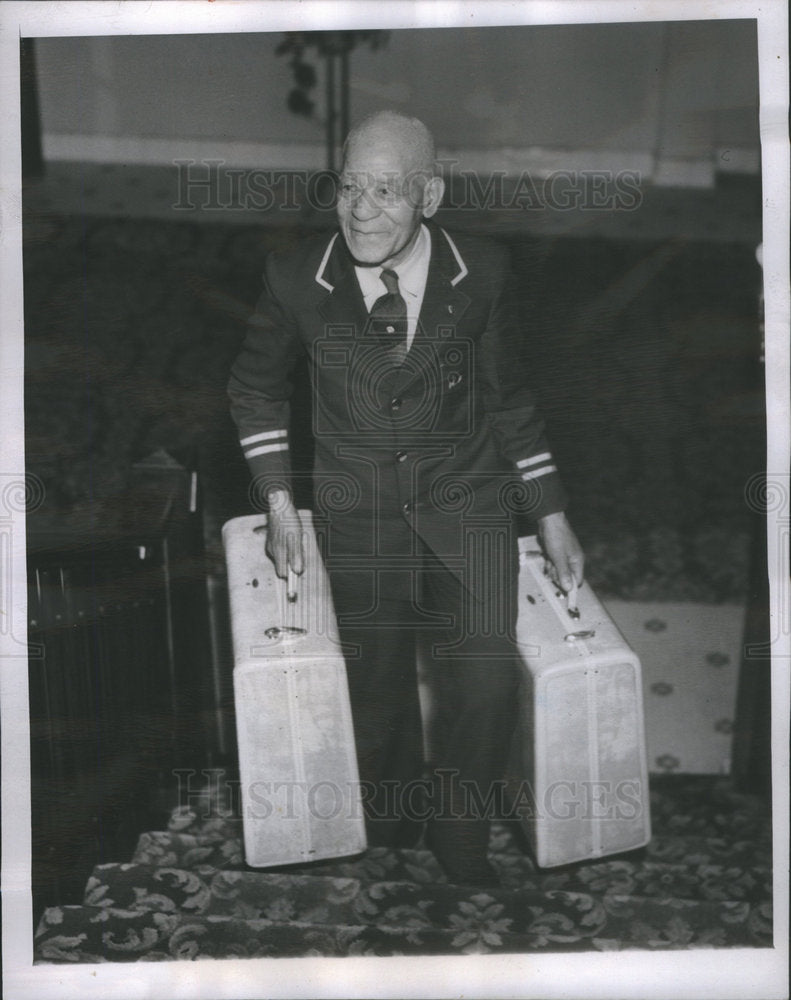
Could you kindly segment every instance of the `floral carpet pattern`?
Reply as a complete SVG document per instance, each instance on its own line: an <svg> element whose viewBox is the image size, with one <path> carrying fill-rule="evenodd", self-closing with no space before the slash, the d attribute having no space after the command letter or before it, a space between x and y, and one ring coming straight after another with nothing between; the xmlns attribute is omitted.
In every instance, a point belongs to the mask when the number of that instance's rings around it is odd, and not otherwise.
<svg viewBox="0 0 791 1000"><path fill-rule="evenodd" d="M448 883L430 851L374 848L359 856L273 870L255 870L244 865L240 820L229 807L207 800L198 808L174 808L167 830L143 833L130 862L97 865L87 883L82 904L47 908L35 936L38 962L99 962L363 955L429 955L772 946L771 857L770 819L762 799L734 792L726 779L658 775L652 779L651 803L654 838L646 848L608 859L540 871L520 846L518 835L505 824L494 825L489 854L502 886L484 890Z"/></svg>

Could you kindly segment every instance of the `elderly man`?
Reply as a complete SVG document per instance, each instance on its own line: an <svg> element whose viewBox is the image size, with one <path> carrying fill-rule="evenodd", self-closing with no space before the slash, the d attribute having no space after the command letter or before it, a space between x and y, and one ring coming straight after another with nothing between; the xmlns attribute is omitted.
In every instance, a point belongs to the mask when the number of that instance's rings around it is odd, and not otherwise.
<svg viewBox="0 0 791 1000"><path fill-rule="evenodd" d="M503 774L514 724L518 671L514 644L517 561L514 511L530 508L555 581L565 590L582 581L583 555L565 516L563 491L527 382L524 346L529 333L518 321L506 254L489 240L451 235L432 221L444 195L431 135L421 122L394 112L381 112L360 123L347 138L337 204L339 230L267 258L264 288L229 383L232 410L251 472L271 508L267 550L280 576L303 570L298 517L292 501L288 462L291 374L300 355L309 358L313 388L314 492L347 670L369 843L411 847L422 833L451 880L484 886L494 880L487 853L492 794ZM418 635L424 642L435 706L431 762L425 763L414 654Z"/></svg>

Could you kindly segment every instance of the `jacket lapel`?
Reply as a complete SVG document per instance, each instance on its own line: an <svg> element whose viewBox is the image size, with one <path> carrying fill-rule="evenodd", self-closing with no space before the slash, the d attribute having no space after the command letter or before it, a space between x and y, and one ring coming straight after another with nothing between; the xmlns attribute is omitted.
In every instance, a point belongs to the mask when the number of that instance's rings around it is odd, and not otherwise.
<svg viewBox="0 0 791 1000"><path fill-rule="evenodd" d="M327 290L327 297L318 305L318 311L328 325L346 329L353 328L352 336L357 336L365 327L368 317L364 301L354 269L353 261L346 248L342 237L339 232L330 245L316 273L315 279L317 283Z"/></svg>
<svg viewBox="0 0 791 1000"><path fill-rule="evenodd" d="M431 257L427 282L415 336L410 353L410 362L404 368L404 373L399 384L399 391L405 389L430 366L438 367L438 349L443 329L451 331L450 338L457 336L458 324L471 302L462 287L467 274L467 268L457 249L438 225L428 222L431 237Z"/></svg>
<svg viewBox="0 0 791 1000"><path fill-rule="evenodd" d="M469 304L469 299L463 289L464 279L468 276L467 268L458 250L443 230L438 225L430 225L432 244L431 259L426 288L420 314L419 325L421 332L432 340L438 337L438 328L451 326L455 327Z"/></svg>

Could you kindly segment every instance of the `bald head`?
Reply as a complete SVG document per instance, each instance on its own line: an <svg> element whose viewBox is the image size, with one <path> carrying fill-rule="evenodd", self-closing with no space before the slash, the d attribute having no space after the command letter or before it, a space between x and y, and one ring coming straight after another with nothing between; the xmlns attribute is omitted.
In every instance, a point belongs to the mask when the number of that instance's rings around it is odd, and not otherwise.
<svg viewBox="0 0 791 1000"><path fill-rule="evenodd" d="M360 265L393 267L407 258L417 239L422 220L434 215L442 200L445 185L436 172L434 140L426 126L418 120L393 111L383 111L367 118L351 131L344 146L344 159L340 180L337 209L340 226L348 249Z"/></svg>
<svg viewBox="0 0 791 1000"><path fill-rule="evenodd" d="M344 161L361 147L375 147L397 150L407 158L409 169L433 176L436 172L436 162L435 144L432 134L422 121L395 111L385 110L371 115L362 121L349 132L343 147Z"/></svg>

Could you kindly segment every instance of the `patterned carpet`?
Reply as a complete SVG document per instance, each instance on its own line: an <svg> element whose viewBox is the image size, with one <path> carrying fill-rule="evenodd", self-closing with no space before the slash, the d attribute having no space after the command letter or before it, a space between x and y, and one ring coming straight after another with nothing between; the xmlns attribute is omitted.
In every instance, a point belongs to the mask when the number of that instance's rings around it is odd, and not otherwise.
<svg viewBox="0 0 791 1000"><path fill-rule="evenodd" d="M167 830L143 833L130 862L98 865L87 883L82 904L46 909L35 937L38 962L116 962L232 958L373 955L426 955L742 947L772 947L771 838L768 812L759 799L735 793L726 780L675 776L652 778L651 808L655 836L646 848L610 859L539 871L522 848L514 830L501 823L493 829L489 852L503 888L482 890L448 883L430 851L375 848L358 857L270 871L249 869L243 862L240 821L229 806L208 793L203 802L174 810Z"/></svg>

